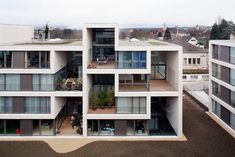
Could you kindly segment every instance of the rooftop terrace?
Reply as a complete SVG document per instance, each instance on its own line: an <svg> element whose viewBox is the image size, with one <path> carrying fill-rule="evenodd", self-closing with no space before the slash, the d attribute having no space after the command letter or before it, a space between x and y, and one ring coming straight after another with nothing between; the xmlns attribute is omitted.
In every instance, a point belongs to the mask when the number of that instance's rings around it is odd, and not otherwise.
<svg viewBox="0 0 235 157"><path fill-rule="evenodd" d="M132 40L119 40L119 46L158 46L171 45L168 43L157 40L152 39L148 40L137 40L139 39L134 40L130 39Z"/></svg>
<svg viewBox="0 0 235 157"><path fill-rule="evenodd" d="M45 40L47 41L39 40L33 40L30 42L20 43L12 44L15 45L65 45L78 46L82 46L82 40L74 39L69 40L59 39L53 39L49 40Z"/></svg>

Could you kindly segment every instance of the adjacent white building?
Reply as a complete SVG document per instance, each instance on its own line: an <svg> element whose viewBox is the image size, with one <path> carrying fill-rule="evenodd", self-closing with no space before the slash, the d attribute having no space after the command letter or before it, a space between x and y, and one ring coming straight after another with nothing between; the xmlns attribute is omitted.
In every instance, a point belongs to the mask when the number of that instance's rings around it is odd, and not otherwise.
<svg viewBox="0 0 235 157"><path fill-rule="evenodd" d="M155 138L166 137L179 138L183 136L182 129L182 49L183 47L155 40L139 41L119 40L119 30L117 24L101 23L86 23L83 29L83 37L82 41L75 40L65 41L43 41L23 42L16 44L8 44L0 46L0 91L0 135L28 135L32 136L37 135L45 136L43 135L94 137L112 137Z"/></svg>
<svg viewBox="0 0 235 157"><path fill-rule="evenodd" d="M210 74L209 89L210 102L209 107L210 114L217 123L218 123L234 137L235 137L235 86L235 59L234 61L235 55L235 41L231 40L212 40L209 45L210 51L209 49L210 58L209 62L210 66L210 71L209 69Z"/></svg>

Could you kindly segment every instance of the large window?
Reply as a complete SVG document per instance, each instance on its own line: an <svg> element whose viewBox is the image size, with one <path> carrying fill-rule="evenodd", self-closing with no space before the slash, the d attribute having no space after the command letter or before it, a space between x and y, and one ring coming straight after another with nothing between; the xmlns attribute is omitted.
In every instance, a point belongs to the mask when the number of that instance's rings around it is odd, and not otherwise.
<svg viewBox="0 0 235 157"><path fill-rule="evenodd" d="M52 91L54 88L54 79L53 75L47 74L38 75L40 74L34 74L32 78L33 78L33 90L36 91L40 90L45 91Z"/></svg>
<svg viewBox="0 0 235 157"><path fill-rule="evenodd" d="M215 96L220 96L221 90L221 88L219 84L215 82L212 82L212 94L217 95Z"/></svg>
<svg viewBox="0 0 235 157"><path fill-rule="evenodd" d="M20 75L16 74L6 74L8 75L1 74L0 77L0 90L12 91L16 91L20 90Z"/></svg>
<svg viewBox="0 0 235 157"><path fill-rule="evenodd" d="M131 68L136 69L142 69L146 68L146 52L144 51L120 51L122 52L118 52L117 61L118 61L117 66L118 68L123 69L129 69L127 68L133 69Z"/></svg>
<svg viewBox="0 0 235 157"><path fill-rule="evenodd" d="M20 135L21 134L20 125L20 120L6 120L6 129L5 127L6 131L6 134L9 135Z"/></svg>
<svg viewBox="0 0 235 157"><path fill-rule="evenodd" d="M53 120L41 120L41 135L54 135L54 125Z"/></svg>
<svg viewBox="0 0 235 157"><path fill-rule="evenodd" d="M234 92L230 90L230 105L235 108L235 92Z"/></svg>
<svg viewBox="0 0 235 157"><path fill-rule="evenodd" d="M114 125L114 120L100 120L100 135L114 135L114 130L115 132Z"/></svg>
<svg viewBox="0 0 235 157"><path fill-rule="evenodd" d="M88 120L88 128L87 126L88 135L98 136L100 135L104 136L106 135L110 136L111 135L113 136L115 134L114 121L115 120Z"/></svg>
<svg viewBox="0 0 235 157"><path fill-rule="evenodd" d="M99 121L97 120L88 120L88 127L87 131L88 135L95 135L95 136L99 135Z"/></svg>
<svg viewBox="0 0 235 157"><path fill-rule="evenodd" d="M230 63L231 63L235 64L235 47L231 47L230 50Z"/></svg>
<svg viewBox="0 0 235 157"><path fill-rule="evenodd" d="M50 98L48 97L26 97L25 106L25 112L28 113L42 113L47 114L45 113L50 113Z"/></svg>
<svg viewBox="0 0 235 157"><path fill-rule="evenodd" d="M231 129L232 127L235 131L235 114L231 113L230 114L230 123Z"/></svg>
<svg viewBox="0 0 235 157"><path fill-rule="evenodd" d="M4 122L5 124L4 120L0 119L0 135L3 135L5 131L4 130Z"/></svg>
<svg viewBox="0 0 235 157"><path fill-rule="evenodd" d="M214 113L219 117L221 117L221 105L214 100L212 98L212 112Z"/></svg>
<svg viewBox="0 0 235 157"><path fill-rule="evenodd" d="M219 53L219 49L218 45L213 45L212 48L213 46L212 53L212 58L214 59L218 59Z"/></svg>
<svg viewBox="0 0 235 157"><path fill-rule="evenodd" d="M50 66L50 58L49 51L31 51L26 53L27 55L26 68L49 68Z"/></svg>
<svg viewBox="0 0 235 157"><path fill-rule="evenodd" d="M0 97L0 113L12 113L12 110L13 106L12 108L13 104L12 99L11 97Z"/></svg>
<svg viewBox="0 0 235 157"><path fill-rule="evenodd" d="M215 78L220 78L220 65L213 63L212 64L212 76L217 77Z"/></svg>
<svg viewBox="0 0 235 157"><path fill-rule="evenodd" d="M12 52L8 51L0 51L0 68L11 68L12 66Z"/></svg>
<svg viewBox="0 0 235 157"><path fill-rule="evenodd" d="M115 112L119 113L128 114L132 113L137 114L145 114L146 112L146 98L144 97L118 97L117 100L117 111Z"/></svg>
<svg viewBox="0 0 235 157"><path fill-rule="evenodd" d="M230 84L234 86L235 86L235 70L234 69L230 69Z"/></svg>
<svg viewBox="0 0 235 157"><path fill-rule="evenodd" d="M167 54L163 53L157 51L153 51L152 53L151 51L151 80L166 79L166 55Z"/></svg>
<svg viewBox="0 0 235 157"><path fill-rule="evenodd" d="M136 120L135 123L135 134L138 135L147 135L148 134L147 129L147 121L145 120Z"/></svg>

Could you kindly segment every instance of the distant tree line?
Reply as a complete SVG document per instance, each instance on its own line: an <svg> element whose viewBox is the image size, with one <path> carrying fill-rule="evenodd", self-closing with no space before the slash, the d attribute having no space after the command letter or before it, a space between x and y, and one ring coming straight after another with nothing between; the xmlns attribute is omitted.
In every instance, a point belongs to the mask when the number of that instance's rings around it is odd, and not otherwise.
<svg viewBox="0 0 235 157"><path fill-rule="evenodd" d="M81 30L73 29L66 29L56 28L51 30L50 31L50 38L54 39L54 38L69 39L82 39L82 32Z"/></svg>
<svg viewBox="0 0 235 157"><path fill-rule="evenodd" d="M234 32L235 32L235 24L231 21L227 21L224 19L223 18L220 24L215 23L212 27L210 38L212 40L218 39L223 40L223 39L226 40L230 39L230 34Z"/></svg>

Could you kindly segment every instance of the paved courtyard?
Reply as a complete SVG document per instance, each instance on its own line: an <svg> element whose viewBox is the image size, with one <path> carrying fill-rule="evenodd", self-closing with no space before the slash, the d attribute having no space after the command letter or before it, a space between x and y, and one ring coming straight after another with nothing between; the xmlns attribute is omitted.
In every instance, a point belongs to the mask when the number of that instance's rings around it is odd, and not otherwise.
<svg viewBox="0 0 235 157"><path fill-rule="evenodd" d="M54 157L52 156L71 157L116 157L122 156L131 157L200 157L229 157L234 156L235 152L235 139L226 132L210 118L200 106L191 98L185 94L184 97L184 134L188 140L185 142L171 142L167 141L163 142L162 141L156 142L152 141L146 142L140 141L142 142L129 142L125 141L121 142L117 141L113 142L107 141L100 141L91 143L75 151L63 154L59 154L53 151L46 143L42 142L0 142L0 157Z"/></svg>

